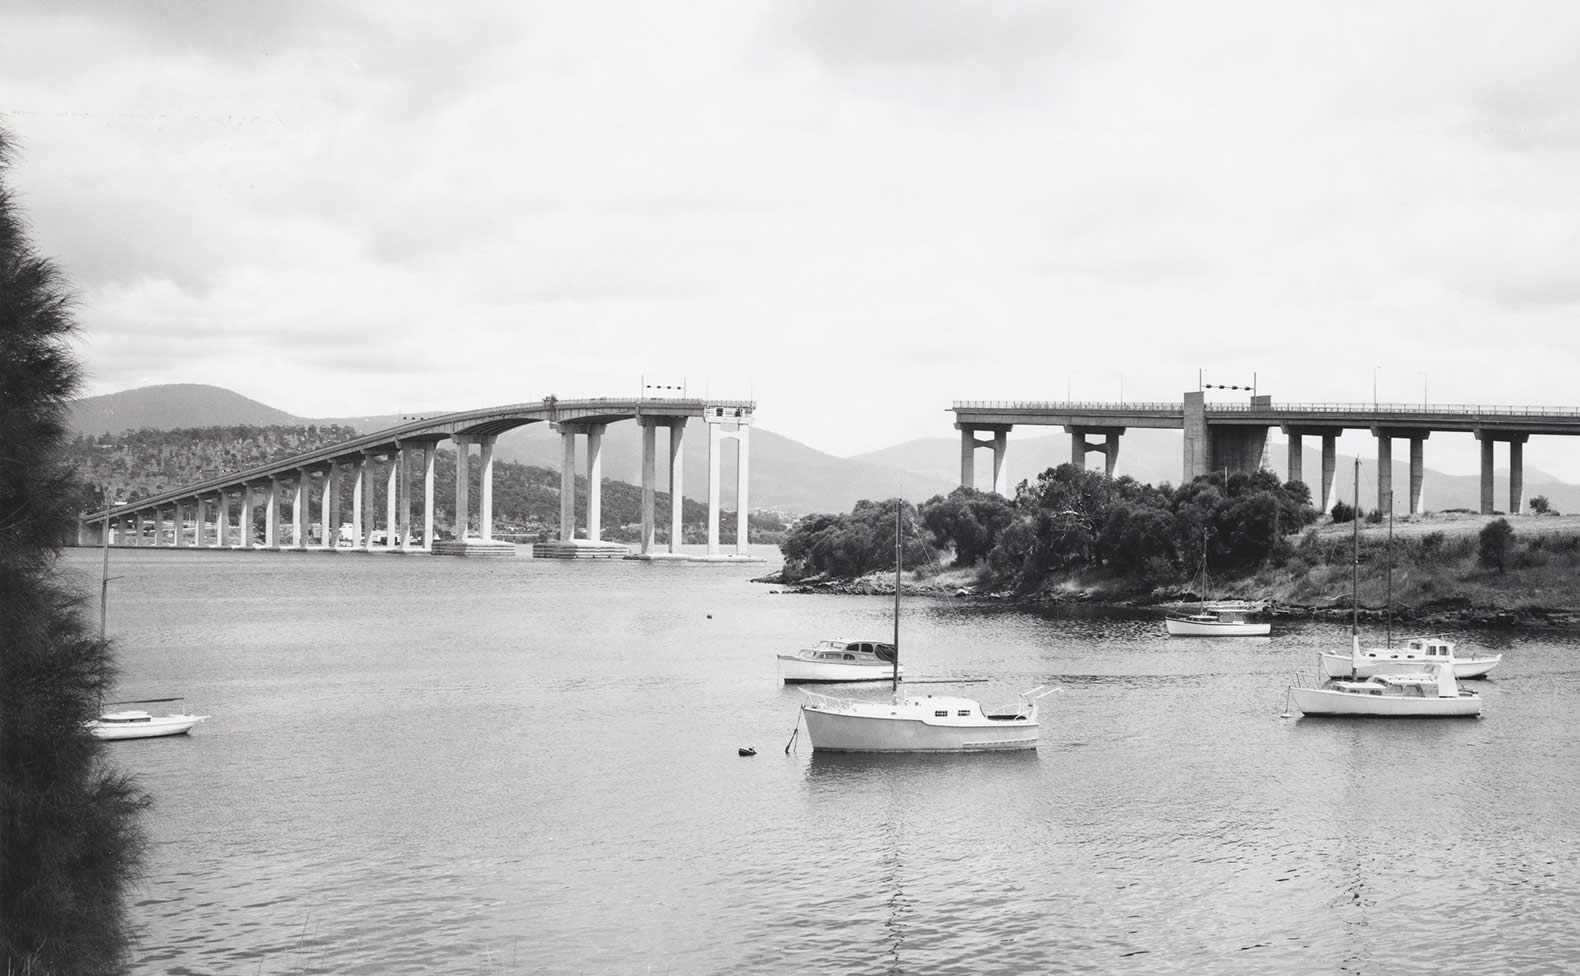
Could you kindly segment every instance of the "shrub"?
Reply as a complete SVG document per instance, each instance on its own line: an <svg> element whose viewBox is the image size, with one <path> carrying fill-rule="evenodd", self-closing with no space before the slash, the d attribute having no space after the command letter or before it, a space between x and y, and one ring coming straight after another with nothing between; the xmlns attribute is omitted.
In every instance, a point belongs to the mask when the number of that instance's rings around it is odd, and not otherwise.
<svg viewBox="0 0 1580 976"><path fill-rule="evenodd" d="M1528 502L1531 512L1538 515L1551 514L1556 515L1560 513L1552 510L1549 500L1546 496L1542 495L1531 497Z"/></svg>
<svg viewBox="0 0 1580 976"><path fill-rule="evenodd" d="M1500 574L1505 571L1505 564L1509 557L1514 545L1515 532L1506 519L1498 518L1485 526L1480 532L1478 556L1480 563L1484 566L1496 566Z"/></svg>
<svg viewBox="0 0 1580 976"><path fill-rule="evenodd" d="M1365 521L1370 524L1380 524L1384 519L1384 513L1379 509L1370 512L1365 515Z"/></svg>
<svg viewBox="0 0 1580 976"><path fill-rule="evenodd" d="M1330 512L1333 523L1346 523L1352 521L1356 516L1356 509L1341 501L1337 501Z"/></svg>

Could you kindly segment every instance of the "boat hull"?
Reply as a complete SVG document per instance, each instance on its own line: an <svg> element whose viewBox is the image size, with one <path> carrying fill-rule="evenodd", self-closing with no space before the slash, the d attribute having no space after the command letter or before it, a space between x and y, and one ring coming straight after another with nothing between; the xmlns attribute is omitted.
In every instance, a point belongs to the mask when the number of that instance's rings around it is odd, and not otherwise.
<svg viewBox="0 0 1580 976"><path fill-rule="evenodd" d="M207 716L174 715L151 718L148 722L128 723L111 723L92 721L88 723L89 732L98 739L111 740L151 738L186 734L195 726L205 720Z"/></svg>
<svg viewBox="0 0 1580 976"><path fill-rule="evenodd" d="M818 683L888 681L892 679L894 672L894 665L886 663L873 664L849 662L809 660L792 655L781 654L777 656L781 678L786 683ZM902 679L905 672L903 666L899 670Z"/></svg>
<svg viewBox="0 0 1580 976"><path fill-rule="evenodd" d="M1298 709L1306 716L1409 717L1472 717L1481 714L1482 703L1479 696L1465 695L1454 697L1418 697L1356 694L1325 689L1291 688L1290 692Z"/></svg>
<svg viewBox="0 0 1580 976"><path fill-rule="evenodd" d="M1197 621L1170 617L1166 621L1168 634L1175 636L1266 636L1270 634L1270 623L1253 621L1227 622Z"/></svg>
<svg viewBox="0 0 1580 976"><path fill-rule="evenodd" d="M1417 673L1431 663L1429 659L1420 657L1377 659L1362 657L1359 667L1355 667L1353 655L1320 654L1320 666L1323 676L1331 678L1365 678L1381 674L1402 674ZM1501 654L1489 657L1453 659L1453 672L1456 679L1475 678L1483 677L1501 662Z"/></svg>
<svg viewBox="0 0 1580 976"><path fill-rule="evenodd" d="M803 714L814 751L837 752L965 752L1037 749L1039 729L1034 717L1026 720L986 720L970 723L930 723L920 718L825 710L803 705Z"/></svg>

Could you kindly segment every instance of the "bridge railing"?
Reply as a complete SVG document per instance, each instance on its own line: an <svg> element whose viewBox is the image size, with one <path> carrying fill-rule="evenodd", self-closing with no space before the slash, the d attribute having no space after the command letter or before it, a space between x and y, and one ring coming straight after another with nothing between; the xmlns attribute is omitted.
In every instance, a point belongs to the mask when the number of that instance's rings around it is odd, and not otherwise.
<svg viewBox="0 0 1580 976"><path fill-rule="evenodd" d="M1439 414L1462 416L1553 417L1580 417L1580 407L1527 407L1507 405L1449 404L1279 402L1266 405L1230 403L1208 403L1204 405L1206 413L1315 414L1408 414L1420 416ZM1093 401L984 401L955 401L950 409L998 409L1061 412L1101 411L1106 412L1142 411L1179 412L1184 409L1181 403L1138 401L1103 402Z"/></svg>
<svg viewBox="0 0 1580 976"><path fill-rule="evenodd" d="M1156 402L1138 401L1106 402L1085 401L1075 402L1023 401L955 401L950 409L1010 409L1078 411L1083 410L1127 410L1131 411L1144 410L1180 412L1184 407L1178 402Z"/></svg>

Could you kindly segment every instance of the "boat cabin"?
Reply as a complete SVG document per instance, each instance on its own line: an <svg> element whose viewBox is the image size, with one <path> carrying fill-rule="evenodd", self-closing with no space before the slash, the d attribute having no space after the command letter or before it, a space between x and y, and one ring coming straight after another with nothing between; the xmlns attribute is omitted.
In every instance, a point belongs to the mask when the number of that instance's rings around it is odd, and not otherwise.
<svg viewBox="0 0 1580 976"><path fill-rule="evenodd" d="M851 661L875 657L881 661L892 662L896 656L893 644L870 641L845 641L823 640L817 645L809 656L814 660Z"/></svg>
<svg viewBox="0 0 1580 976"><path fill-rule="evenodd" d="M1432 659L1451 660L1454 656L1454 646L1452 642L1437 638L1411 638L1407 643L1406 647L1413 655Z"/></svg>

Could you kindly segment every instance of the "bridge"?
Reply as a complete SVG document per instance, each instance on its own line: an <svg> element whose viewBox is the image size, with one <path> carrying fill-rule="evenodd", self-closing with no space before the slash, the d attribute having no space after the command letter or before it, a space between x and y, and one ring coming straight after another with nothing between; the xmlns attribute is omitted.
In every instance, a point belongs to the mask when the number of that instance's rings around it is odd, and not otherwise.
<svg viewBox="0 0 1580 976"><path fill-rule="evenodd" d="M168 512L173 531L170 546L249 550L340 550L341 478L352 478L352 549L454 555L508 554L515 547L493 536L493 463L495 442L502 433L531 423L548 422L562 437L559 541L535 546L536 555L567 558L625 556L628 547L601 539L602 438L608 424L633 419L642 430L642 522L639 558L696 558L682 555L683 441L688 419L701 418L709 436L707 560L747 558L749 439L756 404L750 401L646 397L573 399L545 398L538 402L491 407L422 418L247 470L176 488L80 517L78 539L80 545L144 545L146 523L154 522L154 546L163 544L161 527ZM437 444L451 440L457 455L454 539L438 541L435 535L434 473ZM737 525L734 553L721 553L719 534L722 445L725 440L736 440ZM656 548L657 431L667 429L670 536L666 554ZM575 521L577 437L585 438L587 493L585 536L577 538ZM417 539L412 528L414 479L421 455L421 536ZM481 471L475 520L469 495L473 445ZM265 527L261 544L253 539L254 509L262 504ZM374 487L384 481L383 530L380 534Z"/></svg>
<svg viewBox="0 0 1580 976"><path fill-rule="evenodd" d="M1278 427L1289 439L1288 481L1303 481L1303 436L1321 438L1321 490L1312 494L1326 509L1332 501L1337 435L1348 429L1370 430L1377 440L1378 508L1387 508L1392 491L1392 441L1409 440L1409 513L1419 514L1424 468L1424 443L1432 432L1469 432L1481 443L1480 506L1483 513L1494 512L1493 483L1494 445L1508 443L1510 478L1509 513L1519 513L1523 502L1523 446L1532 434L1580 435L1580 408L1420 404L1275 403L1270 396L1252 396L1249 403L1206 403L1202 391L1186 392L1181 402L1076 402L956 401L951 409L961 436L961 484L974 485L975 450L985 447L993 451L993 490L1008 496L1007 434L1015 425L1062 426L1071 437L1071 462L1083 467L1087 452L1104 453L1106 471L1111 477L1118 454L1120 437L1129 427L1183 429L1183 479L1187 481L1212 471L1251 472L1258 468L1270 428ZM992 436L979 440L979 431Z"/></svg>

